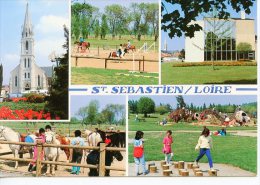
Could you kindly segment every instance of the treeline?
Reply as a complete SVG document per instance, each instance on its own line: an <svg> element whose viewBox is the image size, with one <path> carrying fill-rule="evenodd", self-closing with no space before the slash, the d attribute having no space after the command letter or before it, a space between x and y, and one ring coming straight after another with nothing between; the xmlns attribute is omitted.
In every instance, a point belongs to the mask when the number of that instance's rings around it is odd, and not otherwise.
<svg viewBox="0 0 260 185"><path fill-rule="evenodd" d="M242 110L249 114L254 115L256 115L257 109L257 102L242 104L243 105L229 104L224 105L211 103L207 107L205 103L204 102L203 106L197 106L192 103L188 104L184 102L184 98L181 96L177 96L176 99L177 100L176 109L181 108L185 108L190 110L194 112L201 112L206 109L213 109L213 108L218 111L224 113L234 113L237 109L240 106ZM144 114L144 117L147 117L147 114L156 113L163 115L167 113L169 113L174 110L170 104L166 104L160 103L157 107L154 102L151 98L147 97L142 97L138 100L129 100L128 103L128 109L129 113L136 114L140 114L138 113Z"/></svg>
<svg viewBox="0 0 260 185"><path fill-rule="evenodd" d="M83 38L87 38L92 34L97 38L105 39L107 34L111 34L114 39L117 35L120 39L122 35L134 35L140 41L142 35L149 35L154 36L154 40L157 41L159 33L159 8L158 3L132 3L129 8L123 6L118 4L107 5L102 13L97 7L88 4L74 3L71 9L71 15L72 19L71 24L71 33L73 37L77 40L81 35Z"/></svg>
<svg viewBox="0 0 260 185"><path fill-rule="evenodd" d="M125 123L125 106L120 104L107 104L100 112L99 109L99 102L96 100L92 100L87 106L79 108L79 109L76 115L78 117L73 117L71 120L72 124L73 122L75 123L80 121L82 124L89 125L103 124L107 124L124 125Z"/></svg>

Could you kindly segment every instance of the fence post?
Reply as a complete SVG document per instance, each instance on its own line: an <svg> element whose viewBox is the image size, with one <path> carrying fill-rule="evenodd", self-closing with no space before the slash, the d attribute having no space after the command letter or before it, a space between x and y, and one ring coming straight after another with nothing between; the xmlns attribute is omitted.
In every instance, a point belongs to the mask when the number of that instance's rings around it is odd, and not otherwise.
<svg viewBox="0 0 260 185"><path fill-rule="evenodd" d="M145 65L144 64L145 60L143 55L143 71L145 71L144 67Z"/></svg>
<svg viewBox="0 0 260 185"><path fill-rule="evenodd" d="M100 152L99 167L99 176L105 176L105 153L106 147L105 143L100 143Z"/></svg>
<svg viewBox="0 0 260 185"><path fill-rule="evenodd" d="M98 47L98 57L99 55L99 45Z"/></svg>
<svg viewBox="0 0 260 185"><path fill-rule="evenodd" d="M107 69L107 59L105 59L105 69Z"/></svg>
<svg viewBox="0 0 260 185"><path fill-rule="evenodd" d="M78 58L76 56L76 68L78 65Z"/></svg>
<svg viewBox="0 0 260 185"><path fill-rule="evenodd" d="M42 149L42 143L37 143L36 148L37 146L37 153L36 168L36 177L42 176L41 175L41 161L42 151L43 147Z"/></svg>

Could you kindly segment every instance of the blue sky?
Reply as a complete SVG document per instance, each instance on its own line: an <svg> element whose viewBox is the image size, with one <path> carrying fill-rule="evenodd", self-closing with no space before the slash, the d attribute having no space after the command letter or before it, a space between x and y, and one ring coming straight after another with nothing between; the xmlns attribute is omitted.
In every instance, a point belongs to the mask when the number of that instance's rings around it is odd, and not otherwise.
<svg viewBox="0 0 260 185"><path fill-rule="evenodd" d="M207 105L215 103L213 104L234 104L239 105L239 104L255 102L257 101L257 96L251 95L229 95L213 96L215 95L209 96L190 95L188 96L182 96L184 97L184 101L188 104L193 103L193 105L199 106L203 106L204 102ZM153 99L156 105L158 105L161 103L165 104L169 103L173 108L176 108L177 103L176 98L176 96L172 95L163 95L159 96L146 96ZM129 100L139 100L140 97L143 97L141 96L129 96Z"/></svg>
<svg viewBox="0 0 260 185"><path fill-rule="evenodd" d="M122 95L123 96L107 96L109 95L101 96L95 96L77 95L72 95L70 100L71 102L70 107L71 113L71 117L75 117L77 112L78 112L79 108L87 106L90 102L90 101L95 100L99 101L99 109L102 110L108 104L118 104L125 105L126 103L126 97Z"/></svg>
<svg viewBox="0 0 260 185"><path fill-rule="evenodd" d="M180 37L176 37L171 39L169 38L167 33L163 31L161 33L161 46L163 49L165 40L167 41L168 49L169 50L180 50L185 48L185 40L183 36L179 38ZM255 32L258 32L256 31L257 25L257 1L255 1L253 7L251 7L251 14L247 15L246 14L246 18L249 18L256 19L255 22ZM228 11L230 12L231 16L231 17L240 18L240 13L241 12L237 13L229 6L228 7ZM168 11L171 11L176 9L176 7L174 7L171 5L168 6ZM199 16L198 19L201 19L202 17L203 16ZM179 9L178 6L177 9Z"/></svg>
<svg viewBox="0 0 260 185"><path fill-rule="evenodd" d="M35 54L36 62L39 66L50 66L53 64L49 61L48 57L51 52L55 50L57 54L65 53L61 45L64 44L65 40L63 32L63 24L66 24L68 27L69 19L69 5L68 1L60 0L28 0L29 4L29 8L31 19L34 29L35 50ZM0 0L0 58L3 65L4 71L4 75L3 84L9 84L10 72L12 70L19 64L20 56L21 27L24 21L27 0Z"/></svg>

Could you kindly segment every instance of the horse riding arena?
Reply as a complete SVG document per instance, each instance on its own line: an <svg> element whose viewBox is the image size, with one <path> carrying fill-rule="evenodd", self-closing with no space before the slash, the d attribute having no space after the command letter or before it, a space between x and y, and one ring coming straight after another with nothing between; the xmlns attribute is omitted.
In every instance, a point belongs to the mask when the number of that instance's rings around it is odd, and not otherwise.
<svg viewBox="0 0 260 185"><path fill-rule="evenodd" d="M158 73L159 71L159 62L158 54L155 50L151 51L147 51L139 50L134 51L130 50L128 54L127 52L121 59L118 57L112 58L108 58L110 53L116 51L116 49L105 49L101 47L88 49L83 52L78 52L74 45L74 49L72 53L71 60L71 67L86 67L91 68L112 69L125 70L143 72L154 73Z"/></svg>

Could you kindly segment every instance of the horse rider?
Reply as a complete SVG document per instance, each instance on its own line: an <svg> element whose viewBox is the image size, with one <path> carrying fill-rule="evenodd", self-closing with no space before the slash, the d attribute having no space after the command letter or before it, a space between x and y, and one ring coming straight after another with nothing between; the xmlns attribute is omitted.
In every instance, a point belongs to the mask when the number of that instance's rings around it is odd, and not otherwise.
<svg viewBox="0 0 260 185"><path fill-rule="evenodd" d="M80 45L84 42L84 38L82 37L80 37L80 41L79 39L80 43Z"/></svg>
<svg viewBox="0 0 260 185"><path fill-rule="evenodd" d="M122 44L120 44L120 46L118 50L118 55L121 59L121 56L123 52L121 51L123 51L122 46Z"/></svg>
<svg viewBox="0 0 260 185"><path fill-rule="evenodd" d="M130 40L128 40L127 44L127 48L128 50L131 46Z"/></svg>

